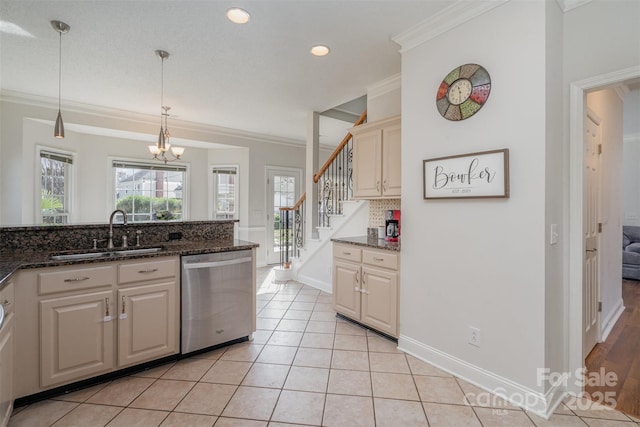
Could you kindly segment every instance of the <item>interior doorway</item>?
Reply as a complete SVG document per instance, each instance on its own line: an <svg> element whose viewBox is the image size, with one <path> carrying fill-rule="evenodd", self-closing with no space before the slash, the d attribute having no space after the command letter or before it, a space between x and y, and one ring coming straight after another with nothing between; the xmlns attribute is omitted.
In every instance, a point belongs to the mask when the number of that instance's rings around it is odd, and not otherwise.
<svg viewBox="0 0 640 427"><path fill-rule="evenodd" d="M266 249L266 260L267 264L275 264L280 262L280 254L281 246L280 237L281 235L280 231L284 224L280 214L280 207L293 207L301 194L301 177L302 173L300 169L273 167L267 166L267 189L266 193L267 203Z"/></svg>
<svg viewBox="0 0 640 427"><path fill-rule="evenodd" d="M577 372L585 366L585 351L589 346L584 320L589 317L588 307L585 303L589 298L587 287L585 286L587 277L587 258L585 254L588 249L592 249L587 242L585 231L588 227L587 215L583 215L586 204L588 184L584 172L589 162L584 139L584 132L588 125L585 99L587 92L613 86L640 77L640 66L627 69L573 83L570 86L570 139L569 222L568 238L569 244L569 290L568 294L569 314L569 372ZM568 391L575 393L583 392L581 382L571 381L568 384ZM613 339L616 333L614 329L610 335ZM597 345L592 354L600 351ZM635 362L640 366L640 360Z"/></svg>

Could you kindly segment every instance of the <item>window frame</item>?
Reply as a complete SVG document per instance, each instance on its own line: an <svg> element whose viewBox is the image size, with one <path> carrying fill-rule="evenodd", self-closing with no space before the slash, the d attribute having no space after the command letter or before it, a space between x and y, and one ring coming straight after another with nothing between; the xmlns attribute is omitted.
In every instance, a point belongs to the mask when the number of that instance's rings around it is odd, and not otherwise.
<svg viewBox="0 0 640 427"><path fill-rule="evenodd" d="M239 211L240 201L240 166L237 164L212 164L209 169L209 192L210 196L209 209L209 217L213 220L239 220L240 210ZM217 211L216 207L218 199L217 190L217 184L214 177L216 170L235 169L234 196L234 215L230 218L217 218Z"/></svg>
<svg viewBox="0 0 640 427"><path fill-rule="evenodd" d="M76 185L77 153L47 146L40 145L36 145L35 150L35 192L34 203L35 223L41 225L68 225L74 223L77 215L75 201L76 203ZM68 160L70 165L65 173L64 188L65 186L65 215L56 215L66 217L66 222L61 224L56 223L52 224L44 223L42 208L42 162L43 152L52 157L60 157Z"/></svg>
<svg viewBox="0 0 640 427"><path fill-rule="evenodd" d="M181 169L184 173L182 196L182 218L174 220L154 220L131 222L134 223L154 223L159 222L161 223L175 221L187 221L190 217L189 203L190 181L190 164L182 162L173 162L166 164L135 158L107 157L107 168L108 182L110 182L110 190L107 195L108 199L107 204L112 210L116 209L117 202L116 198L117 188L115 171L118 164L134 167L138 166L140 169L159 170L174 170ZM132 214L128 211L127 214Z"/></svg>

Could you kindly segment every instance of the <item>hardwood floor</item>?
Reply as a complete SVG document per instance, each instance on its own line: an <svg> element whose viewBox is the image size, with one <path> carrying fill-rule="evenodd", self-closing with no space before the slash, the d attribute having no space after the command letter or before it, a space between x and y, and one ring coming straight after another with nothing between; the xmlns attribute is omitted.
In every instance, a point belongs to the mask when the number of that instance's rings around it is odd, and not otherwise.
<svg viewBox="0 0 640 427"><path fill-rule="evenodd" d="M600 373L603 368L605 372L614 372L617 376L617 381L610 381L611 384L597 385L586 384L585 390L593 400L607 403L605 396L612 396L616 400L615 409L640 418L640 282L623 280L622 292L625 310L605 342L596 345L585 361L588 373Z"/></svg>

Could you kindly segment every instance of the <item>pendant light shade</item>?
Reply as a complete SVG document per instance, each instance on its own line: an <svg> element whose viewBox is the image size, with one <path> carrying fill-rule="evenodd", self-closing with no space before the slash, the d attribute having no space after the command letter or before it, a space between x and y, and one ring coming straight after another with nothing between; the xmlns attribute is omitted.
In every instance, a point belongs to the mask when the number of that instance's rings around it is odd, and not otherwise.
<svg viewBox="0 0 640 427"><path fill-rule="evenodd" d="M64 125L60 109L58 112L54 130L54 136L61 139L65 137Z"/></svg>
<svg viewBox="0 0 640 427"><path fill-rule="evenodd" d="M64 125L61 113L61 80L62 58L62 34L66 33L70 30L70 26L65 23L60 21L55 20L50 22L52 26L59 34L59 83L58 87L59 91L58 96L58 112L55 124L54 132L54 136L61 139L65 137Z"/></svg>

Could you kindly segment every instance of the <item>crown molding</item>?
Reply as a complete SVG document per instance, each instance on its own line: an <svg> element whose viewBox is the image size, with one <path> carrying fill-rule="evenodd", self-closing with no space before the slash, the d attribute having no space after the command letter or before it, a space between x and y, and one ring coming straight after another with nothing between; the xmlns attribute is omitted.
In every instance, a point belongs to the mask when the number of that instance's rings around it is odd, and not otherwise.
<svg viewBox="0 0 640 427"><path fill-rule="evenodd" d="M504 4L510 0L475 1L460 0L447 7L426 20L393 37L392 40L401 46L401 53L408 51L422 44L491 10Z"/></svg>
<svg viewBox="0 0 640 427"><path fill-rule="evenodd" d="M398 73L379 82L367 87L367 99L373 99L381 96L393 91L401 89L401 73Z"/></svg>
<svg viewBox="0 0 640 427"><path fill-rule="evenodd" d="M567 12L571 10L591 2L593 0L556 0L562 11L566 13Z"/></svg>
<svg viewBox="0 0 640 427"><path fill-rule="evenodd" d="M222 137L243 139L249 141L298 147L305 145L305 141L256 133L206 124L187 121L173 118L171 122L171 128L208 134L213 138L218 138ZM62 105L64 110L69 112L135 123L154 125L158 124L158 117L153 115L82 103L62 100ZM52 109L58 109L57 99L7 90L0 90L0 101L10 103ZM233 144L224 143L232 147Z"/></svg>

